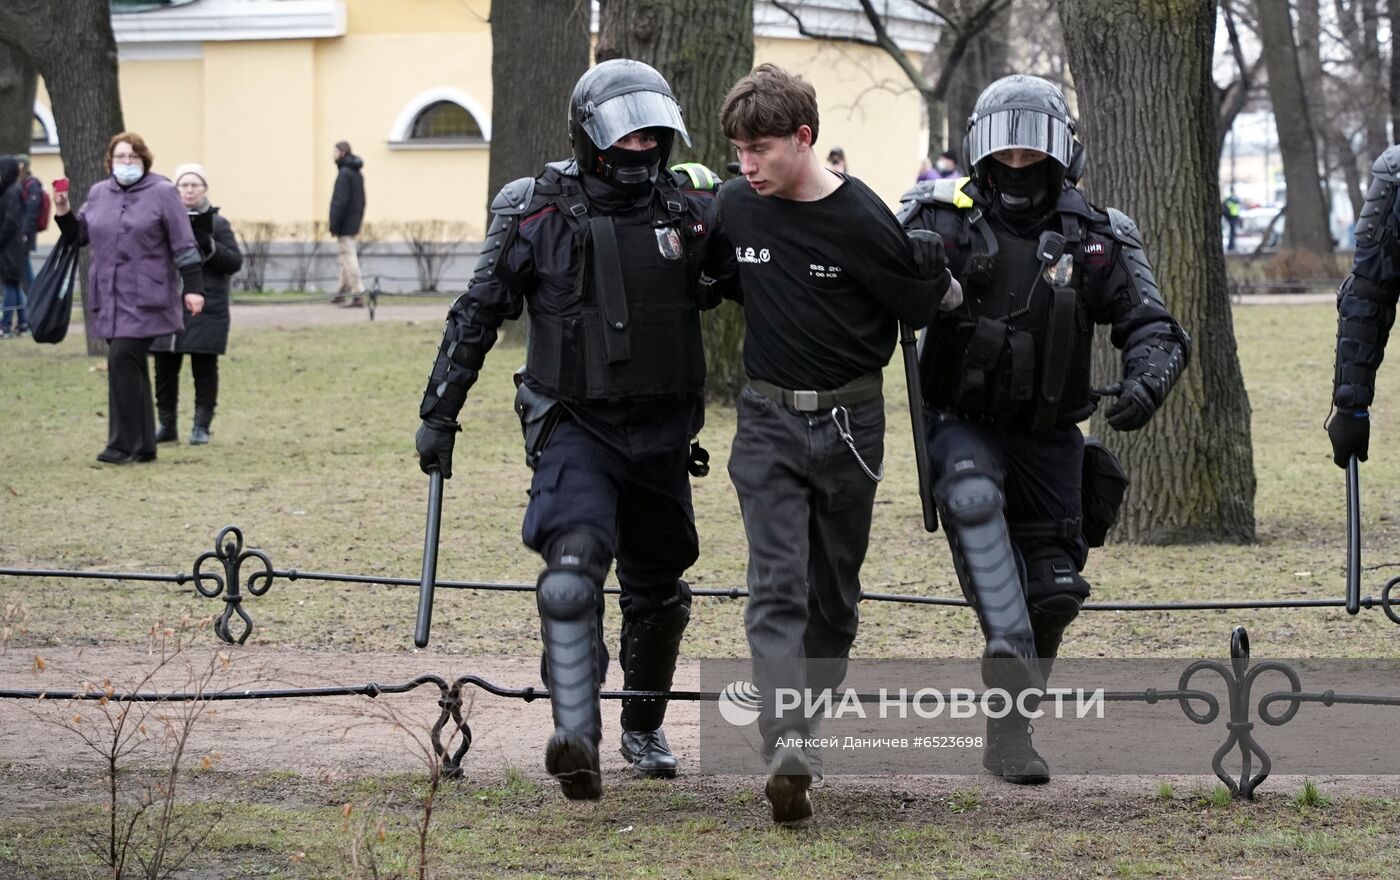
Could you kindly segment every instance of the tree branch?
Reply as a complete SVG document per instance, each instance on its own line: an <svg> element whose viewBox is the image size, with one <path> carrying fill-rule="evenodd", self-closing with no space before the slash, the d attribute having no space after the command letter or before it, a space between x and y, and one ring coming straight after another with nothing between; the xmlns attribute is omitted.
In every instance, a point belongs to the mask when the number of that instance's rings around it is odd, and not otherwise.
<svg viewBox="0 0 1400 880"><path fill-rule="evenodd" d="M871 46L880 46L877 42L853 35L838 35L818 33L808 30L800 15L786 3L776 0L772 0L774 6L789 16L797 27L800 35L813 39L837 42L848 42Z"/></svg>

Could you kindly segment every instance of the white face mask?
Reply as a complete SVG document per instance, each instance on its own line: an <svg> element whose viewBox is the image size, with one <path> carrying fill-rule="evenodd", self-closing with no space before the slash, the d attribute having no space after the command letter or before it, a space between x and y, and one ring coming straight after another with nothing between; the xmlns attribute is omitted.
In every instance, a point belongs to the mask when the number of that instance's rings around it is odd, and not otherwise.
<svg viewBox="0 0 1400 880"><path fill-rule="evenodd" d="M940 172L946 173L954 169L954 164L951 160L945 159L939 159L935 164L935 168Z"/></svg>
<svg viewBox="0 0 1400 880"><path fill-rule="evenodd" d="M139 164L133 165L119 165L113 165L113 176L120 185L124 186L128 186L138 181L144 174L144 170L143 166Z"/></svg>

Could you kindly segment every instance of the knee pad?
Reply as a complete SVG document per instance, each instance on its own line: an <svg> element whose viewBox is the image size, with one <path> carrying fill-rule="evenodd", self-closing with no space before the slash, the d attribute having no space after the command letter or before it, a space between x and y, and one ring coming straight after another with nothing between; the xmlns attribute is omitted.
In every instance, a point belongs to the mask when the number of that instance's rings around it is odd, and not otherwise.
<svg viewBox="0 0 1400 880"><path fill-rule="evenodd" d="M1005 503L1003 493L995 481L986 472L970 468L963 470L954 470L941 480L935 490L941 500L942 514L946 522L960 526L974 526L984 523L1003 511Z"/></svg>
<svg viewBox="0 0 1400 880"><path fill-rule="evenodd" d="M1075 564L1067 551L1057 546L1048 546L1035 549L1025 554L1024 561L1026 571L1027 603L1034 624L1037 629L1048 626L1061 631L1076 618L1084 601L1090 593L1090 584L1081 577Z"/></svg>
<svg viewBox="0 0 1400 880"><path fill-rule="evenodd" d="M587 578L579 572L565 569L548 569L540 576L537 587L537 604L541 617L550 621L570 621L592 619L598 614L600 589L597 583Z"/></svg>
<svg viewBox="0 0 1400 880"><path fill-rule="evenodd" d="M611 550L596 535L586 531L574 531L561 534L552 539L544 549L543 555L549 571L561 570L578 572L599 584L605 580L611 560Z"/></svg>

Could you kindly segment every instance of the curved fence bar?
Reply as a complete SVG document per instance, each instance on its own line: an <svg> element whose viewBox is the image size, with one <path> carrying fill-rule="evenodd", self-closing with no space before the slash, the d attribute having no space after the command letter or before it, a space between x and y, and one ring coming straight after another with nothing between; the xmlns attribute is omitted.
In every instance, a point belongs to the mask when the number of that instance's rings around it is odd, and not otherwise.
<svg viewBox="0 0 1400 880"><path fill-rule="evenodd" d="M215 622L217 637L229 644L245 644L255 625L244 604L245 595L260 596L268 592L275 580L418 587L422 579L359 574L275 568L264 550L244 547L243 531L236 525L227 525L216 536L213 550L201 553L195 560L192 573L104 572L0 567L0 576L72 578L139 581L183 584L192 583L201 597L222 598L226 606ZM1349 589L1340 599L1209 600L1164 602L1088 602L1082 608L1086 611L1136 612L1333 608L1381 609L1390 620L1400 626L1395 591L1400 575L1386 582L1379 597L1359 596ZM964 598L877 592L863 592L863 601L946 607L970 607ZM536 591L536 584L446 580L435 580L435 588L525 593ZM693 596L736 600L748 597L748 590L738 586L723 588L691 587ZM620 587L605 587L604 594L618 595ZM251 561L253 570L244 577L243 567Z"/></svg>

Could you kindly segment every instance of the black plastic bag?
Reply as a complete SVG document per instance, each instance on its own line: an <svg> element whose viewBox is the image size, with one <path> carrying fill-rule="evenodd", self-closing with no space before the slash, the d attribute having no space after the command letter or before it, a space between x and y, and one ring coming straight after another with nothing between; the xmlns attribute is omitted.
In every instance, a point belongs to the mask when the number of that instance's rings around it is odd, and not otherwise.
<svg viewBox="0 0 1400 880"><path fill-rule="evenodd" d="M62 236L52 250L28 291L28 311L30 330L35 342L53 344L61 342L67 334L73 303L73 292L78 271L80 249L75 238Z"/></svg>

